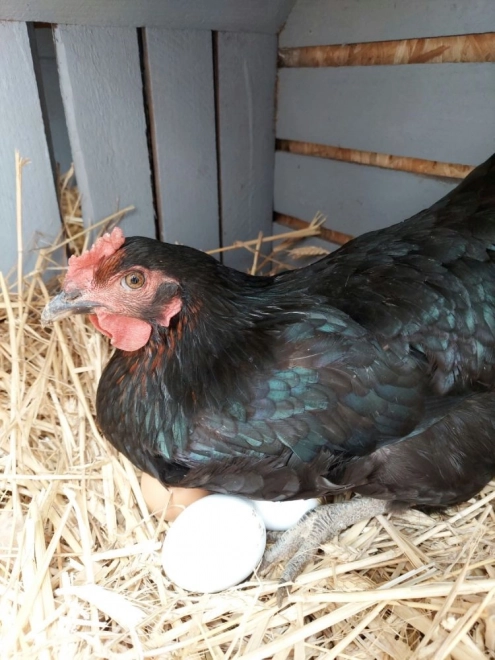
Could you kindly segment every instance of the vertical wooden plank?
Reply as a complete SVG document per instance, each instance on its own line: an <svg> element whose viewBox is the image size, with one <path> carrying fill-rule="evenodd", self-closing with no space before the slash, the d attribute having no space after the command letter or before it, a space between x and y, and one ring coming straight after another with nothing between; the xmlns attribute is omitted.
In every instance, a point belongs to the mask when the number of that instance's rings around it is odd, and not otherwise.
<svg viewBox="0 0 495 660"><path fill-rule="evenodd" d="M275 36L257 34L219 33L217 42L218 116L219 162L221 206L222 244L227 245L238 239L243 240L256 237L260 230L267 234L271 233L273 205L274 137L274 103L276 76L276 60L277 40ZM244 271L253 260L248 255L226 253L223 261Z"/></svg>
<svg viewBox="0 0 495 660"><path fill-rule="evenodd" d="M30 251L37 247L50 244L61 229L57 198L51 166L26 24L0 22L0 216L2 220L2 239L0 243L0 268L6 274L17 261L15 160L15 149L32 162L23 169L23 240L26 256L24 264L26 273L34 264L36 255Z"/></svg>
<svg viewBox="0 0 495 660"><path fill-rule="evenodd" d="M59 26L54 31L62 94L78 184L82 195L82 208L86 225L91 224L132 203L137 209L125 218L121 225L126 233L155 237L155 227L153 201L147 140L137 32L133 29Z"/></svg>
<svg viewBox="0 0 495 660"><path fill-rule="evenodd" d="M145 42L150 120L153 142L155 181L159 221L163 240L182 243L204 250L218 247L220 237L218 207L215 114L212 38L210 31L175 31L160 29L146 29Z"/></svg>
<svg viewBox="0 0 495 660"><path fill-rule="evenodd" d="M72 157L69 138L60 88L54 41L51 28L36 28L35 32L42 82L42 92L49 122L54 158L63 174L71 167Z"/></svg>

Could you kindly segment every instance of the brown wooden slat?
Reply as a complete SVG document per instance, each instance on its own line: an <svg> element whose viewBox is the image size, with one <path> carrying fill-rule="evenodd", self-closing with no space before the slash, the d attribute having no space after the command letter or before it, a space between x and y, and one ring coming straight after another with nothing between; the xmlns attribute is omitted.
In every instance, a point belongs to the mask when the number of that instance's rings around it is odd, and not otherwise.
<svg viewBox="0 0 495 660"><path fill-rule="evenodd" d="M280 139L276 140L276 150L297 154L374 166L383 168L409 172L417 174L447 178L462 179L473 170L473 166L454 163L448 163L424 159L372 152L291 140Z"/></svg>
<svg viewBox="0 0 495 660"><path fill-rule="evenodd" d="M320 230L319 238L338 245L343 245L351 240L354 237L337 231L321 227ZM307 229L310 225L310 223L295 217L279 213L274 213L274 221L284 226L286 226L292 229Z"/></svg>
<svg viewBox="0 0 495 660"><path fill-rule="evenodd" d="M437 37L336 45L328 45L293 48L282 48L279 52L279 66L283 68L356 66L434 63L495 62L495 31L487 33Z"/></svg>

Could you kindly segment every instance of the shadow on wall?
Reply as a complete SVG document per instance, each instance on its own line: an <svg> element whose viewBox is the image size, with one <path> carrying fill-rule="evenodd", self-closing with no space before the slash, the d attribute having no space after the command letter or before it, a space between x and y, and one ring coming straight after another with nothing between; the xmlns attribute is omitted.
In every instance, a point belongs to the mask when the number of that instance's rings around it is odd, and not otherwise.
<svg viewBox="0 0 495 660"><path fill-rule="evenodd" d="M42 96L50 128L52 148L55 162L60 173L66 172L72 164L72 155L60 87L52 29L48 27L35 27L35 38L38 51L41 78Z"/></svg>

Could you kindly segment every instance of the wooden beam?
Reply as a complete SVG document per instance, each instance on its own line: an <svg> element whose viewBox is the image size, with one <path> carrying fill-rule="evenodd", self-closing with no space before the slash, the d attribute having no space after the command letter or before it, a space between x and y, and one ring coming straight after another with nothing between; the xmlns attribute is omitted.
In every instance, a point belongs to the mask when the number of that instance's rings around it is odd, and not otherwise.
<svg viewBox="0 0 495 660"><path fill-rule="evenodd" d="M218 33L216 58L217 74L217 110L220 207L221 211L222 245L229 245L238 240L249 240L261 230L266 236L271 233L273 206L273 187L275 143L274 124L277 38L272 35L231 33ZM252 258L247 254L236 254L229 252L224 255L224 263L244 271L251 266Z"/></svg>
<svg viewBox="0 0 495 660"><path fill-rule="evenodd" d="M82 198L83 217L86 227L126 206L133 205L136 210L123 220L121 225L127 233L152 237L156 236L149 156L147 144L142 82L137 33L135 29L115 28L92 28L80 26L58 26L55 30L57 57L61 88L78 185Z"/></svg>
<svg viewBox="0 0 495 660"><path fill-rule="evenodd" d="M280 35L280 47L317 46L323 44L337 44L385 41L393 39L405 39L481 33L494 29L495 21L495 2L491 0L375 0L297 0Z"/></svg>
<svg viewBox="0 0 495 660"><path fill-rule="evenodd" d="M302 67L321 67L387 65L456 62L495 62L495 31L481 34L474 34L428 38L334 45L311 46L294 48L282 48L279 52L279 66L283 68Z"/></svg>
<svg viewBox="0 0 495 660"><path fill-rule="evenodd" d="M50 24L82 25L104 27L163 27L169 29L187 29L237 31L277 34L292 9L295 0L213 0L62 0L2 0L0 4L0 20L44 22Z"/></svg>
<svg viewBox="0 0 495 660"><path fill-rule="evenodd" d="M34 267L36 259L35 248L50 245L61 230L61 223L54 177L52 170L46 134L27 26L21 23L0 23L0 97L1 101L0 124L1 145L0 152L0 216L2 220L2 239L0 243L0 268L6 275L17 262L16 199L16 183L15 154L17 150L22 158L30 159L30 163L24 167L22 175L22 246L24 253L24 272L28 272Z"/></svg>
<svg viewBox="0 0 495 660"><path fill-rule="evenodd" d="M277 151L276 157L274 193L274 208L276 212L309 221L319 212L327 218L325 226L343 233L355 236L391 225L415 214L434 203L454 189L460 180L426 176L420 176L405 172L375 167L366 167L353 163L335 160L314 158L301 155Z"/></svg>
<svg viewBox="0 0 495 660"><path fill-rule="evenodd" d="M493 131L495 123L495 67L492 62L479 63L454 63L395 66L296 68L280 69L278 78L277 137L319 144L337 145L365 151L403 155L436 161L474 165L485 160L495 151L495 137Z"/></svg>
<svg viewBox="0 0 495 660"><path fill-rule="evenodd" d="M320 232L318 237L329 242L339 245L343 245L353 239L353 236L347 234L323 227L320 227ZM273 221L285 226L286 226L292 229L305 229L309 228L310 224L309 222L284 214L278 213L274 213Z"/></svg>
<svg viewBox="0 0 495 660"><path fill-rule="evenodd" d="M473 166L454 163L448 163L424 159L351 149L333 146L291 140L280 139L276 140L276 150L295 154L348 162L408 172L423 175L457 179L462 179L473 170Z"/></svg>
<svg viewBox="0 0 495 660"><path fill-rule="evenodd" d="M182 243L204 251L218 247L220 238L218 198L212 34L208 31L188 30L169 30L149 28L145 32L145 53L148 101L153 151L157 208L162 240Z"/></svg>
<svg viewBox="0 0 495 660"><path fill-rule="evenodd" d="M57 65L55 47L51 28L34 29L41 74L41 78L39 82L46 110L50 131L54 160L61 173L67 172L73 162L60 87Z"/></svg>

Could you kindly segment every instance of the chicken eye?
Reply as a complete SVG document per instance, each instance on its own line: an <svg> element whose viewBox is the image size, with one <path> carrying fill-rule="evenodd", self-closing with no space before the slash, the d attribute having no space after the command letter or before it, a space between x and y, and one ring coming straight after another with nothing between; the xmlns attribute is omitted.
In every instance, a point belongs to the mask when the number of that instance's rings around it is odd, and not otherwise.
<svg viewBox="0 0 495 660"><path fill-rule="evenodd" d="M139 289L144 285L145 281L145 277L142 273L137 271L133 271L124 276L121 281L122 287L134 290Z"/></svg>

